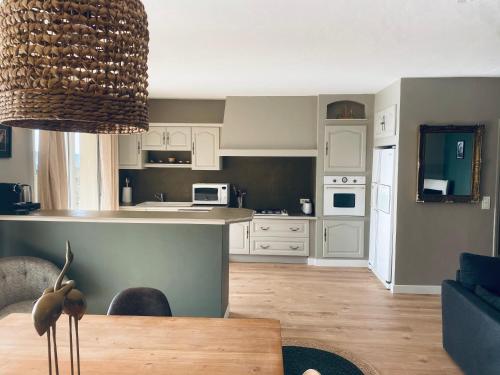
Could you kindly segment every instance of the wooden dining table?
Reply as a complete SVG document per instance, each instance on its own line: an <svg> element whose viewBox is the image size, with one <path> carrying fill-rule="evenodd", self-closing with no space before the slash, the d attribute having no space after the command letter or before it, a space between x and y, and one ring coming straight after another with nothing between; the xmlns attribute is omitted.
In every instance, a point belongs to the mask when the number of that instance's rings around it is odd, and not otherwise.
<svg viewBox="0 0 500 375"><path fill-rule="evenodd" d="M281 329L279 321L266 319L222 319L198 318L132 317L88 315L80 321L81 375L143 375L217 374L221 375L258 374L283 375ZM0 375L48 375L47 341L45 336L39 337L35 330L29 314L11 314L0 321ZM57 335L60 375L70 375L70 360L68 316L62 315L57 326Z"/></svg>

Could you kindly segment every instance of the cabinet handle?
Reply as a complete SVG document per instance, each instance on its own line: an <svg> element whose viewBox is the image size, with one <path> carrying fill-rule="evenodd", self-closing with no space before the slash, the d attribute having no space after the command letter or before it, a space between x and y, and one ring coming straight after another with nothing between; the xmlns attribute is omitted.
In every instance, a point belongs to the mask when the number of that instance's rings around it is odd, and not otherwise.
<svg viewBox="0 0 500 375"><path fill-rule="evenodd" d="M326 155L330 154L329 153L329 142L326 142Z"/></svg>
<svg viewBox="0 0 500 375"><path fill-rule="evenodd" d="M327 242L327 231L325 227L324 232L324 241Z"/></svg>
<svg viewBox="0 0 500 375"><path fill-rule="evenodd" d="M300 247L296 245L295 246L291 245L289 246L291 250L298 250Z"/></svg>
<svg viewBox="0 0 500 375"><path fill-rule="evenodd" d="M261 226L260 229L264 231L268 231L270 229L269 225L268 227L265 227Z"/></svg>
<svg viewBox="0 0 500 375"><path fill-rule="evenodd" d="M192 154L195 155L195 143L193 140L192 145Z"/></svg>
<svg viewBox="0 0 500 375"><path fill-rule="evenodd" d="M385 120L385 116L383 116L382 119L381 123L382 131L385 131L385 124L386 124Z"/></svg>
<svg viewBox="0 0 500 375"><path fill-rule="evenodd" d="M267 245L260 245L260 248L263 249L267 249L271 246Z"/></svg>
<svg viewBox="0 0 500 375"><path fill-rule="evenodd" d="M167 140L166 138L166 144L169 145L170 143L170 134L168 131L166 136Z"/></svg>
<svg viewBox="0 0 500 375"><path fill-rule="evenodd" d="M290 227L289 229L294 232L296 232L300 230L300 228L296 227Z"/></svg>
<svg viewBox="0 0 500 375"><path fill-rule="evenodd" d="M246 229L246 238L249 239L249 235L250 231L249 225Z"/></svg>
<svg viewBox="0 0 500 375"><path fill-rule="evenodd" d="M166 133L163 133L163 145L166 145Z"/></svg>
<svg viewBox="0 0 500 375"><path fill-rule="evenodd" d="M139 139L137 142L137 149L139 155L141 152L141 143Z"/></svg>

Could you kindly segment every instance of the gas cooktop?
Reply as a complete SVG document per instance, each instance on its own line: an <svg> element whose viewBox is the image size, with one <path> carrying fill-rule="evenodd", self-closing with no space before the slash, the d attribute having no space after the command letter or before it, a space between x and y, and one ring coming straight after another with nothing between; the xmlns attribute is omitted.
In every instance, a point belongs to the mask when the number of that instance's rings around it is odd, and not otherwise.
<svg viewBox="0 0 500 375"><path fill-rule="evenodd" d="M288 214L287 210L283 209L256 209L254 215L257 216L288 216Z"/></svg>

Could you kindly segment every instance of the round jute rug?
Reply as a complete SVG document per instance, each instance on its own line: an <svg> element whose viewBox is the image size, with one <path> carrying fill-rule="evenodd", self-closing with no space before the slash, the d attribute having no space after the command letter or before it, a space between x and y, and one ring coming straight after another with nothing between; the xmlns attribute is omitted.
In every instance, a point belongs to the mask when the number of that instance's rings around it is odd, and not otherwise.
<svg viewBox="0 0 500 375"><path fill-rule="evenodd" d="M321 341L306 339L283 339L283 355L285 371L285 375L302 375L306 370L311 369L317 370L322 375L380 375L376 369L350 352L346 351L327 343Z"/></svg>

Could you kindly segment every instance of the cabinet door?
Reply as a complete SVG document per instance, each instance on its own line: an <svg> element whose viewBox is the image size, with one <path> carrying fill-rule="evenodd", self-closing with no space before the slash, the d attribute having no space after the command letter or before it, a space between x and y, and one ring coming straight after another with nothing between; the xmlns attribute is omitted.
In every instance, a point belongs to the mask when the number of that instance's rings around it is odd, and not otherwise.
<svg viewBox="0 0 500 375"><path fill-rule="evenodd" d="M144 169L145 154L142 150L141 145L141 136L137 134L131 135L120 135L118 140L119 144L119 169Z"/></svg>
<svg viewBox="0 0 500 375"><path fill-rule="evenodd" d="M364 254L364 221L331 220L323 221L323 257L359 258L362 258Z"/></svg>
<svg viewBox="0 0 500 375"><path fill-rule="evenodd" d="M230 225L230 254L238 255L242 254L246 255L249 254L250 238L249 240L250 228L250 223L246 222L247 223L238 223Z"/></svg>
<svg viewBox="0 0 500 375"><path fill-rule="evenodd" d="M170 151L191 151L191 138L192 140L191 131L191 127L167 127L166 129L167 139L167 143L166 148Z"/></svg>
<svg viewBox="0 0 500 375"><path fill-rule="evenodd" d="M365 171L366 153L366 126L326 126L325 133L325 172L361 172Z"/></svg>
<svg viewBox="0 0 500 375"><path fill-rule="evenodd" d="M192 130L192 170L220 170L219 143L219 128L199 127L194 127Z"/></svg>
<svg viewBox="0 0 500 375"><path fill-rule="evenodd" d="M159 151L166 150L166 127L158 127L154 126L156 127L151 127L147 133L142 134L142 149L148 151Z"/></svg>

